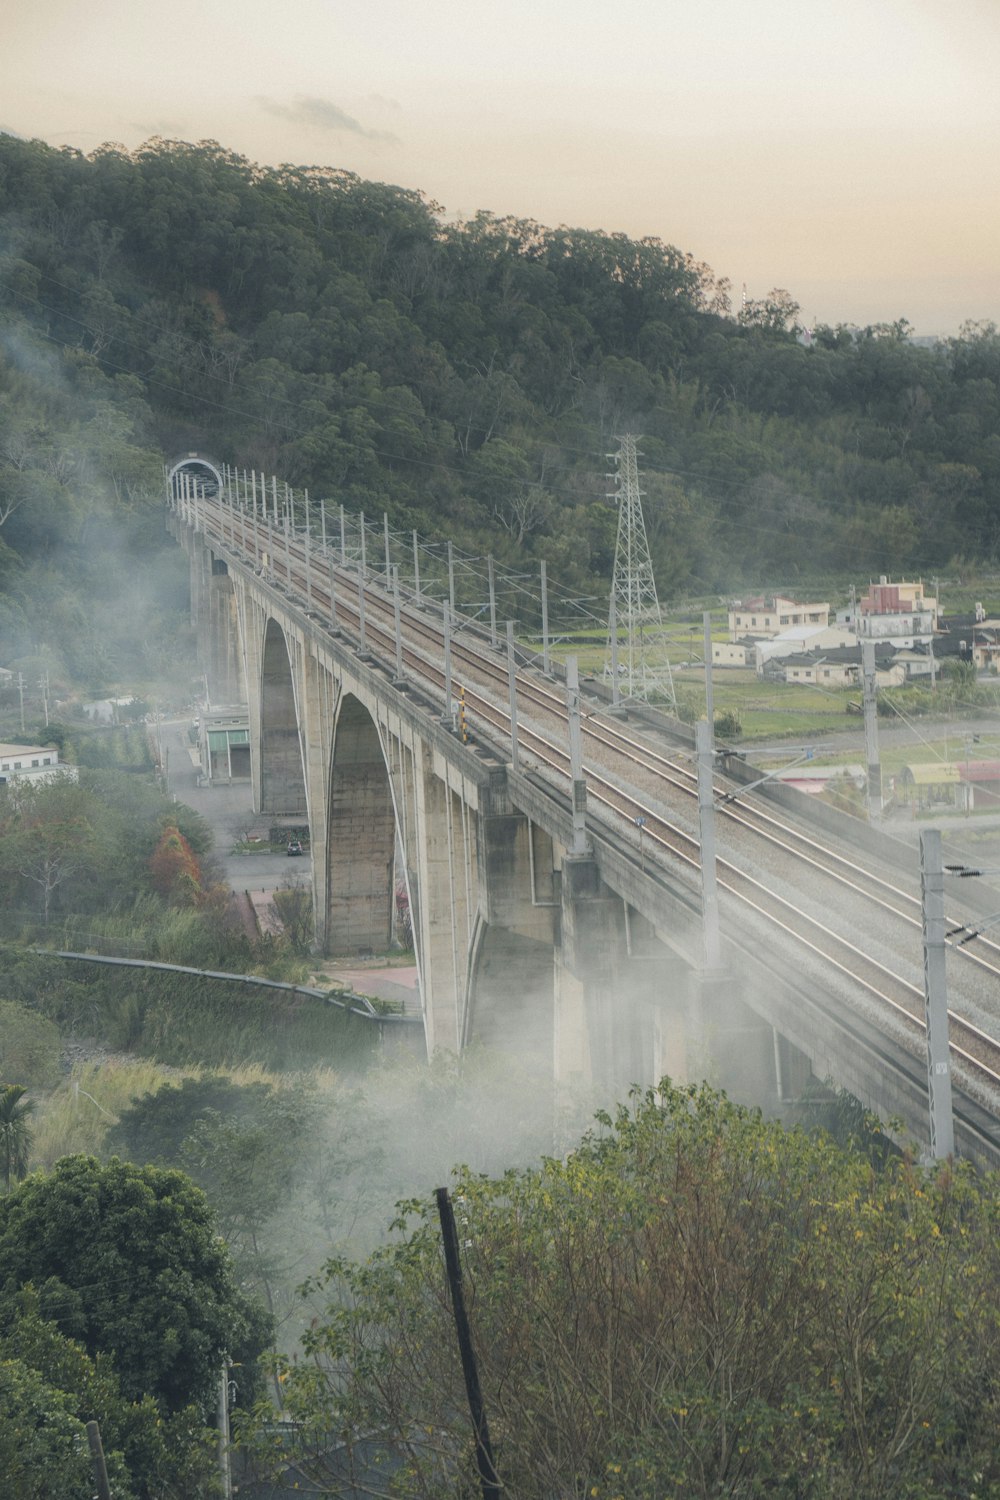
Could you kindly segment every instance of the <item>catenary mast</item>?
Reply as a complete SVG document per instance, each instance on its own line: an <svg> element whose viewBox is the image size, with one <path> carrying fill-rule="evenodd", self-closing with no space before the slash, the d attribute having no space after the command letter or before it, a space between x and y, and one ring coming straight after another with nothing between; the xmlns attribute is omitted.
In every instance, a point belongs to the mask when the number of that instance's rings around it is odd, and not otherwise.
<svg viewBox="0 0 1000 1500"><path fill-rule="evenodd" d="M611 632L618 632L618 684L623 695L644 701L657 701L675 708L675 693L642 510L638 474L636 436L627 433L620 438L621 447L614 457L616 489L609 497L618 504L618 526L612 586L612 606L609 612L609 641L605 676L611 672Z"/></svg>

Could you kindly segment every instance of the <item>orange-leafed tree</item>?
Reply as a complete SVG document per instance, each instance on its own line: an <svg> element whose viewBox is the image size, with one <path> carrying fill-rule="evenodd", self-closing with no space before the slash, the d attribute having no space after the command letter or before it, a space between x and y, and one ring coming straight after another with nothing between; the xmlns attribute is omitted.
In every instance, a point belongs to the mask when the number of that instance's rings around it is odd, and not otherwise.
<svg viewBox="0 0 1000 1500"><path fill-rule="evenodd" d="M201 868L196 855L185 837L175 825L169 823L164 828L150 861L150 869L155 889L175 905L190 906L197 904L203 892Z"/></svg>

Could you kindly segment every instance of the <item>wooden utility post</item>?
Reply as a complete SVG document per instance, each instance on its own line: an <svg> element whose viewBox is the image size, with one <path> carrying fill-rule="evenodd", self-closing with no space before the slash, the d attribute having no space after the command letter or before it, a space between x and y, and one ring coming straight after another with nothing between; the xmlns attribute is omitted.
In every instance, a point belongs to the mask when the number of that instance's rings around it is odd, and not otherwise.
<svg viewBox="0 0 1000 1500"><path fill-rule="evenodd" d="M86 1429L91 1456L97 1500L112 1500L112 1496L106 1466L99 1425L97 1421L92 1421L86 1423Z"/></svg>
<svg viewBox="0 0 1000 1500"><path fill-rule="evenodd" d="M464 1299L458 1241L453 1209L447 1188L437 1188L435 1193L441 1226L445 1254L446 1268L467 1395L473 1427L477 1466L483 1500L501 1500L501 1485L495 1470L488 1424L479 1379L478 1371Z"/></svg>

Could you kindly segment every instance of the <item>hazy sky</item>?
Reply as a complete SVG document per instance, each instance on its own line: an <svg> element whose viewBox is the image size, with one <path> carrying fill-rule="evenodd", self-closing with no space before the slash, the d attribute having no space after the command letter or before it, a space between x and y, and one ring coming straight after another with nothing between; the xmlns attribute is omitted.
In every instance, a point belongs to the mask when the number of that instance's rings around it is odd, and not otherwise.
<svg viewBox="0 0 1000 1500"><path fill-rule="evenodd" d="M1000 319L1000 0L588 0L137 0L0 0L0 127L89 151L106 139L134 146L153 133L192 141L210 137L259 161L334 165L425 192L453 215L470 216L480 207L541 221L659 236L707 262L753 298L781 285L794 294L808 320L870 322L906 316L923 333L953 333L965 319Z"/></svg>

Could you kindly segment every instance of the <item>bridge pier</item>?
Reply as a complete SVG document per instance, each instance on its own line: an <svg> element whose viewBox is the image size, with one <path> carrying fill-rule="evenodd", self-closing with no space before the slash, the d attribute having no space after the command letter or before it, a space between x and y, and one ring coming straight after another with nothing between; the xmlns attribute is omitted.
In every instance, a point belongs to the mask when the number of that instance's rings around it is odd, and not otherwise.
<svg viewBox="0 0 1000 1500"><path fill-rule="evenodd" d="M551 838L523 814L506 810L509 802L505 779L493 789L495 801L503 810L480 815L478 856L479 912L473 945L471 994L465 1035L531 1059L551 1069L554 1059L555 996L555 945L558 927L559 881Z"/></svg>
<svg viewBox="0 0 1000 1500"><path fill-rule="evenodd" d="M556 1077L567 1078L579 1073L623 1093L631 1084L652 1084L666 1071L679 1078L686 1074L685 981L673 982L677 972L650 924L602 881L595 859L565 855L562 864L559 942L556 983Z"/></svg>
<svg viewBox="0 0 1000 1500"><path fill-rule="evenodd" d="M434 751L423 743L418 747L415 771L415 806L417 831L417 926L415 932L429 1055L439 1049L460 1052L465 1034L476 905L476 817L468 802L452 784L446 762L436 763Z"/></svg>
<svg viewBox="0 0 1000 1500"><path fill-rule="evenodd" d="M245 702L247 695L235 593L225 560L216 556L207 544L196 544L189 549L192 618L196 631L200 663L205 679L209 703L228 705Z"/></svg>

